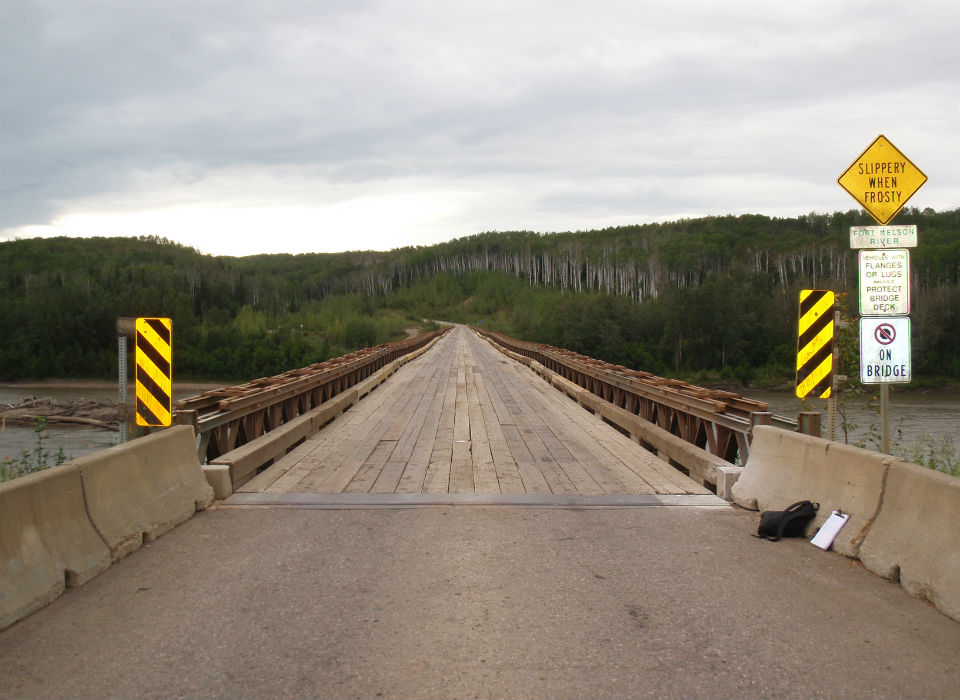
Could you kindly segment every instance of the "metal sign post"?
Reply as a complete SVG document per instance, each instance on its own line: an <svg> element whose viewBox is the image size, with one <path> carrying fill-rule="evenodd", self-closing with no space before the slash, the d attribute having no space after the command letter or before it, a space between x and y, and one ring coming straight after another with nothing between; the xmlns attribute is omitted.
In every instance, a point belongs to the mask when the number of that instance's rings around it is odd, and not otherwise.
<svg viewBox="0 0 960 700"><path fill-rule="evenodd" d="M890 451L889 408L890 394L890 385L885 383L880 386L881 433L881 452L888 455Z"/></svg>
<svg viewBox="0 0 960 700"><path fill-rule="evenodd" d="M118 337L118 367L119 389L119 403L121 407L125 406L127 402L127 336L120 334ZM128 428L126 420L121 420L120 431L119 444L124 444L128 439Z"/></svg>
<svg viewBox="0 0 960 700"><path fill-rule="evenodd" d="M832 374L832 386L830 395L827 400L828 412L828 436L831 441L836 440L837 432L837 423L839 384L840 370L841 372L838 337L840 325L840 311L835 303L834 310L834 334L832 346L832 362L834 370Z"/></svg>

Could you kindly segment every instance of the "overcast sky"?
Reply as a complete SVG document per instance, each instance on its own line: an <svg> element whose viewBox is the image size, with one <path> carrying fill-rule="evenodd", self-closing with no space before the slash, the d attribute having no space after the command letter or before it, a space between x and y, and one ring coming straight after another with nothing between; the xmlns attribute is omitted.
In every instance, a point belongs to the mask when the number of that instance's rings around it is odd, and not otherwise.
<svg viewBox="0 0 960 700"><path fill-rule="evenodd" d="M159 235L217 255L379 249L428 244L489 230L561 231L745 212L781 216L849 210L858 206L835 180L876 136L883 133L930 178L909 205L953 210L960 202L960 4L946 0L756 2L699 0L413 2L405 0L162 0L1 0L0 16L0 239L42 235Z"/></svg>

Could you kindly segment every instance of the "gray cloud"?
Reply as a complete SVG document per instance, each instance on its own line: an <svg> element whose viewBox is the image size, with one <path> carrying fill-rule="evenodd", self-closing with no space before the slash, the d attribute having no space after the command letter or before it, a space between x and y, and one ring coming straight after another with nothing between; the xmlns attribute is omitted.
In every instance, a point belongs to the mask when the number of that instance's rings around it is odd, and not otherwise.
<svg viewBox="0 0 960 700"><path fill-rule="evenodd" d="M435 190L460 188L493 203L509 181L514 199L495 208L514 216L516 229L569 220L569 229L588 226L593 217L650 218L740 211L756 206L778 214L854 206L833 180L876 134L884 132L932 176L923 201L939 208L956 206L958 143L955 121L958 51L952 35L960 10L941 2L811 2L785 6L759 2L563 3L290 2L171 0L164 2L16 0L0 5L0 163L0 232L46 224L82 205L107 211L109 202L198 203L214 194L231 202L336 203L338 197L376 196L400 182ZM471 209L442 219L454 235L493 228L500 219Z"/></svg>

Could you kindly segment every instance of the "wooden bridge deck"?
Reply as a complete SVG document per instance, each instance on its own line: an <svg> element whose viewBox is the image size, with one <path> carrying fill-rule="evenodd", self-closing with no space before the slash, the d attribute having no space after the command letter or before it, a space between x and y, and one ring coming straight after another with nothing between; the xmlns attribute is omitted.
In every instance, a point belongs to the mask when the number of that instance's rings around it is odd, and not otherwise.
<svg viewBox="0 0 960 700"><path fill-rule="evenodd" d="M708 494L707 490L561 394L520 363L511 360L464 327L457 327L422 356L402 367L380 387L238 491L280 494L331 494L350 493L421 494Z"/></svg>

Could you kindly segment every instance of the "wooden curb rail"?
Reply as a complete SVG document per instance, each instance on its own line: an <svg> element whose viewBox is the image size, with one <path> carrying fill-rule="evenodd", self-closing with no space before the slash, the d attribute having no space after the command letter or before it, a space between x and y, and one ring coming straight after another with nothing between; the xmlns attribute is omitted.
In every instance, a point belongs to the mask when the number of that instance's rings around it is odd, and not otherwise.
<svg viewBox="0 0 960 700"><path fill-rule="evenodd" d="M793 430L797 428L797 422L769 413L767 404L730 392L708 389L611 364L562 349L516 340L498 333L472 328L475 332L502 349L537 362L604 401L635 415L730 463L745 463L749 455L749 443L753 425L770 424Z"/></svg>
<svg viewBox="0 0 960 700"><path fill-rule="evenodd" d="M601 397L567 379L533 359L502 347L490 337L486 339L494 348L528 367L584 408L600 416L606 422L619 429L644 447L685 472L701 485L717 486L725 469L737 469L733 464L671 433L667 430L607 401ZM729 500L729 496L717 490L718 494Z"/></svg>
<svg viewBox="0 0 960 700"><path fill-rule="evenodd" d="M213 462L223 455L271 432L355 386L395 360L418 350L450 330L446 328L405 340L364 349L310 366L255 380L246 384L213 390L175 403L175 422L193 426L198 435L198 455L202 461Z"/></svg>
<svg viewBox="0 0 960 700"><path fill-rule="evenodd" d="M414 359L432 347L446 331L430 334L424 343L411 344L413 349L382 366L364 379L341 391L331 398L230 451L211 459L204 469L208 481L214 489L217 498L222 500L255 477L258 472L280 458L376 388L404 364ZM298 381L292 383L296 388L291 390L289 385L284 385L285 391L281 393L271 390L270 396L281 401L287 401L289 391L301 391L305 385ZM232 405L225 400L219 406Z"/></svg>

